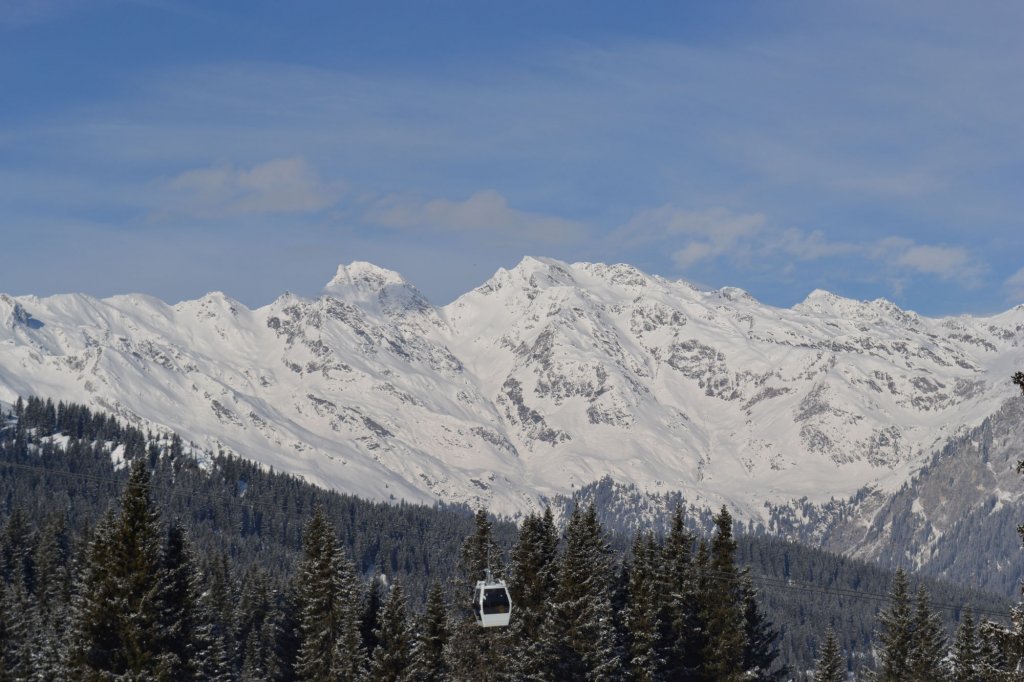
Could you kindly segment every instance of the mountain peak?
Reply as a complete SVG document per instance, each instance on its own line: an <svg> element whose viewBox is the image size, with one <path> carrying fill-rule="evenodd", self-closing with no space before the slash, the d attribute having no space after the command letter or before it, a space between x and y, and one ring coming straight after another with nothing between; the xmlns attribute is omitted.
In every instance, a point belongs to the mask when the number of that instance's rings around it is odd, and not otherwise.
<svg viewBox="0 0 1024 682"><path fill-rule="evenodd" d="M398 272L363 261L354 261L347 265L339 264L336 274L324 289L325 293L333 289L354 287L358 289L378 291L388 285L409 285L406 281Z"/></svg>
<svg viewBox="0 0 1024 682"><path fill-rule="evenodd" d="M391 314L412 311L425 312L432 309L432 305L414 285L410 283L398 272L363 261L354 261L347 265L339 265L335 276L323 289L323 294L371 309L377 309Z"/></svg>

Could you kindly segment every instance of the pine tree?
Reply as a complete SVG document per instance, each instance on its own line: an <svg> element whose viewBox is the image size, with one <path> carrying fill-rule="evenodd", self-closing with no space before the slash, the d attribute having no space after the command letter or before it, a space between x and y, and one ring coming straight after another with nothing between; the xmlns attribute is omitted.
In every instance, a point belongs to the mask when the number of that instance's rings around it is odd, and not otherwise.
<svg viewBox="0 0 1024 682"><path fill-rule="evenodd" d="M816 663L814 675L814 682L844 682L847 678L847 667L846 662L841 653L834 630L830 626L826 632L826 638L820 652L820 657Z"/></svg>
<svg viewBox="0 0 1024 682"><path fill-rule="evenodd" d="M628 641L630 679L645 682L659 680L664 663L659 646L659 637L661 633L661 624L659 612L663 587L659 578L660 550L652 533L637 535L633 542L631 559L628 565L628 576L627 599L623 615L624 627Z"/></svg>
<svg viewBox="0 0 1024 682"><path fill-rule="evenodd" d="M369 682L392 682L406 679L411 664L411 640L407 618L405 599L400 582L396 581L392 586L389 596L382 611L380 627L377 632L378 644L373 656L370 666Z"/></svg>
<svg viewBox="0 0 1024 682"><path fill-rule="evenodd" d="M762 682L773 682L784 679L788 674L788 669L784 666L774 670L775 662L779 655L779 651L776 645L778 634L762 611L757 600L757 593L748 577L744 576L741 582L741 586L744 622L744 636L743 661L744 679Z"/></svg>
<svg viewBox="0 0 1024 682"><path fill-rule="evenodd" d="M196 660L200 678L212 682L231 682L237 677L236 654L236 642L234 634L234 614L237 598L235 581L226 554L220 553L208 563L205 572L205 585L198 602L198 637Z"/></svg>
<svg viewBox="0 0 1024 682"><path fill-rule="evenodd" d="M982 682L980 674L980 658L981 652L971 611L967 610L964 614L960 626L957 631L952 653L952 682Z"/></svg>
<svg viewBox="0 0 1024 682"><path fill-rule="evenodd" d="M707 640L703 655L705 676L720 682L730 682L741 680L745 642L742 587L741 576L735 564L737 546L732 533L732 517L724 506L715 518L716 532L710 547L709 561L703 571L706 577L703 592L700 596L703 616L707 630Z"/></svg>
<svg viewBox="0 0 1024 682"><path fill-rule="evenodd" d="M1010 669L1009 658L1007 654L1005 641L1008 637L1006 630L1001 626L990 621L985 621L978 630L980 679L984 682L996 682L1005 679Z"/></svg>
<svg viewBox="0 0 1024 682"><path fill-rule="evenodd" d="M701 654L706 645L706 628L701 618L701 611L698 596L698 577L693 554L696 537L686 529L681 505L677 507L673 515L670 531L665 541L663 551L662 582L668 597L662 602L661 621L662 625L661 650L666 661L666 675L672 679L694 679L702 664Z"/></svg>
<svg viewBox="0 0 1024 682"><path fill-rule="evenodd" d="M160 609L158 595L160 572L160 542L159 515L150 498L150 475L143 460L134 460L122 500L120 517L111 515L98 525L87 554L81 587L75 608L70 660L76 676L84 678L109 675L142 676L156 669L161 655Z"/></svg>
<svg viewBox="0 0 1024 682"><path fill-rule="evenodd" d="M169 527L162 551L157 593L159 616L161 654L156 679L172 682L190 678L195 675L194 660L196 649L195 633L198 625L197 613L198 587L197 582L198 574L193 552L184 530L179 524L175 523Z"/></svg>
<svg viewBox="0 0 1024 682"><path fill-rule="evenodd" d="M448 640L448 615L439 583L433 583L428 594L425 611L420 621L413 646L410 679L414 682L441 682L448 679L448 668L443 654Z"/></svg>
<svg viewBox="0 0 1024 682"><path fill-rule="evenodd" d="M65 515L57 514L47 519L40 532L34 556L34 563L36 578L36 594L42 612L48 620L63 620L63 616L70 599L70 591L71 583L69 565L71 555L70 540Z"/></svg>
<svg viewBox="0 0 1024 682"><path fill-rule="evenodd" d="M946 672L943 662L946 652L946 640L941 621L931 608L926 588L921 584L916 595L911 644L910 661L910 681L915 682L941 682L946 679Z"/></svg>
<svg viewBox="0 0 1024 682"><path fill-rule="evenodd" d="M354 590L355 581L350 563L345 560L331 525L322 508L318 507L304 532L303 543L305 556L300 567L297 586L300 642L296 664L296 672L299 679L318 682L336 679L347 669L360 668L365 656L361 641L357 643L351 659L334 659L339 649L339 640L343 640L342 649L349 644L358 631L357 600Z"/></svg>
<svg viewBox="0 0 1024 682"><path fill-rule="evenodd" d="M910 655L913 649L913 625L910 600L906 575L902 568L895 572L889 597L891 604L889 608L881 613L879 617L880 630L877 638L881 646L879 654L880 665L876 675L877 682L905 682L911 679Z"/></svg>
<svg viewBox="0 0 1024 682"><path fill-rule="evenodd" d="M36 600L27 590L23 581L18 579L8 585L0 584L0 609L5 615L5 639L0 667L9 678L15 680L28 680L33 678L37 672L35 656L42 630Z"/></svg>
<svg viewBox="0 0 1024 682"><path fill-rule="evenodd" d="M586 512L581 512L578 506L574 509L566 531L565 549L559 561L557 582L547 616L542 627L541 678L551 680L618 680L623 673L616 640L611 606L610 593L614 575L610 549L598 520L594 506L590 505Z"/></svg>
<svg viewBox="0 0 1024 682"><path fill-rule="evenodd" d="M364 650L368 659L371 659L378 642L375 634L380 624L380 614L383 602L381 594L382 586L380 574L376 574L370 582L366 591L364 602L360 615L359 628Z"/></svg>
<svg viewBox="0 0 1024 682"><path fill-rule="evenodd" d="M511 626L518 647L534 642L538 637L546 606L554 587L555 575L555 563L558 539L551 511L549 506L542 518L532 514L528 515L521 526L517 543L512 552L509 585L510 596L516 612L515 618Z"/></svg>

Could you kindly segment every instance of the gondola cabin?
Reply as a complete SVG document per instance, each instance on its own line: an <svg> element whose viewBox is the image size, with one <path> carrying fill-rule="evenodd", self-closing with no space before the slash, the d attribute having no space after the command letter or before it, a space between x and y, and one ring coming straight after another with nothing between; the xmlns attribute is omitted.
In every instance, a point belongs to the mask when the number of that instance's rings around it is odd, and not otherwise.
<svg viewBox="0 0 1024 682"><path fill-rule="evenodd" d="M478 624L484 627L501 627L509 625L511 612L511 601L505 580L494 580L488 574L488 579L477 582L474 592L473 601L473 606Z"/></svg>

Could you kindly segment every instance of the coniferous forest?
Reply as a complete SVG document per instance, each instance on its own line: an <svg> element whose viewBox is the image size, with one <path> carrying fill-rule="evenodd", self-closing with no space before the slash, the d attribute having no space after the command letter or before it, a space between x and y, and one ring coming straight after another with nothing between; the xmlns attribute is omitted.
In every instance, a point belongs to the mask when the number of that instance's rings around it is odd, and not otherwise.
<svg viewBox="0 0 1024 682"><path fill-rule="evenodd" d="M510 523L465 508L374 503L320 489L229 456L201 457L176 437L148 434L83 406L29 397L0 421L0 680L848 680L1014 680L1024 652L1024 611L1009 611L1003 601L771 539L738 535L728 509L718 511L711 535L699 534L678 510L667 532L623 538L607 532L594 505L578 504L564 520L546 510ZM480 628L470 604L473 586L489 569L508 580L514 615L508 628Z"/></svg>

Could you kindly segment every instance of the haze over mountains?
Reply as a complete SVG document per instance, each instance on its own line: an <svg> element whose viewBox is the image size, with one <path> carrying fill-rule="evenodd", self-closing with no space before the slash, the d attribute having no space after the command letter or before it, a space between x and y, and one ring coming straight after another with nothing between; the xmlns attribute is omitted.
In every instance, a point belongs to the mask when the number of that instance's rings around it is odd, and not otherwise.
<svg viewBox="0 0 1024 682"><path fill-rule="evenodd" d="M687 283L649 276L631 267L527 258L444 307L435 307L397 273L359 261L340 268L316 300L287 294L254 311L218 292L173 305L140 294L98 299L83 295L0 297L0 400L31 394L59 396L108 410L137 425L170 428L206 448L228 450L327 486L373 498L486 502L497 512L516 514L605 476L655 492L679 491L696 506L730 504L742 518L768 521L768 506L848 498L866 486L884 494L897 492L949 440L977 426L1015 393L1007 377L1024 363L1024 305L993 317L924 318L882 299L863 303L818 290L790 310L763 305L741 290L700 291Z"/></svg>

